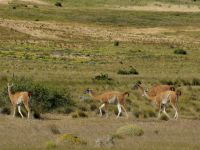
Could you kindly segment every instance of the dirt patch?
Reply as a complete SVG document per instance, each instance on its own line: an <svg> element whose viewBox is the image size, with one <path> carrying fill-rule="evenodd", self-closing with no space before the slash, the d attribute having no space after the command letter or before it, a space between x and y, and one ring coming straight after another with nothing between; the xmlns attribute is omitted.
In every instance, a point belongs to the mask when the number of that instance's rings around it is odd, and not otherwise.
<svg viewBox="0 0 200 150"><path fill-rule="evenodd" d="M153 3L145 6L129 6L125 7L121 6L116 6L112 8L108 8L110 9L121 10L138 11L150 11L167 12L200 12L200 8L198 6L192 5L179 5L169 4L157 3Z"/></svg>
<svg viewBox="0 0 200 150"><path fill-rule="evenodd" d="M48 3L38 0L18 0L22 2L26 2L36 4L43 5L47 5ZM14 0L0 0L0 4L8 4Z"/></svg>
<svg viewBox="0 0 200 150"><path fill-rule="evenodd" d="M117 41L130 41L141 42L139 41L146 42L144 41L151 42L167 42L182 41L184 40L189 42L188 39L179 39L171 34L166 35L165 33L174 33L178 31L195 31L199 30L198 28L186 27L177 29L173 28L163 28L159 27L153 28L142 28L128 27L124 28L116 27L92 25L75 23L61 23L38 21L40 22L32 21L24 21L14 20L0 19L0 26L26 34L39 39L49 40L70 41Z"/></svg>
<svg viewBox="0 0 200 150"><path fill-rule="evenodd" d="M0 0L0 4L7 4L12 1L10 0Z"/></svg>

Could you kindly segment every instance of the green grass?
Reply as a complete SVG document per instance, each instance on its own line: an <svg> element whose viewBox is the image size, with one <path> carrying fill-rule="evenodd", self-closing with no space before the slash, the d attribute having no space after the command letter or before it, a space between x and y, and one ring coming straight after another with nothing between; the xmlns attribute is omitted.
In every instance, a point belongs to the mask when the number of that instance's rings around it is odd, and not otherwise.
<svg viewBox="0 0 200 150"><path fill-rule="evenodd" d="M29 8L21 6L17 9L13 9L7 5L6 7L0 6L0 17L4 18L13 19L20 19L34 21L38 19L41 21L47 21L72 22L103 25L122 26L146 27L169 27L192 26L199 26L200 19L199 17L200 13L193 13L173 12L154 12L132 11L120 10L98 9L87 9L77 8L73 9L67 8L68 9L49 8L50 7Z"/></svg>

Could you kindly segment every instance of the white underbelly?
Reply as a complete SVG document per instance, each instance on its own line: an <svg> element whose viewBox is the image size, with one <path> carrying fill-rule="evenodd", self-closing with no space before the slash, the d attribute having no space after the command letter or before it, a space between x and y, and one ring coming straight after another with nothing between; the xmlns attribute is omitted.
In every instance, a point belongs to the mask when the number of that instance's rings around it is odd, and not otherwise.
<svg viewBox="0 0 200 150"><path fill-rule="evenodd" d="M115 96L111 98L108 100L109 105L110 104L115 104L119 101L117 101L117 97Z"/></svg>

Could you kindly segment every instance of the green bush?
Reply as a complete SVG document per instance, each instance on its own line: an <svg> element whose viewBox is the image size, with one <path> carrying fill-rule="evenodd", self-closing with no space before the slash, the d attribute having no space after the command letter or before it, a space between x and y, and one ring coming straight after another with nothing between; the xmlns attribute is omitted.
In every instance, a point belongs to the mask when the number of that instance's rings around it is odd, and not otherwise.
<svg viewBox="0 0 200 150"><path fill-rule="evenodd" d="M34 112L49 112L56 108L68 106L72 106L75 104L74 103L71 99L71 97L68 91L64 91L63 89L59 89L47 87L41 84L39 84L33 81L32 79L23 77L15 77L12 82L14 86L13 86L12 90L15 92L20 91L28 91L32 93L31 100L30 98L30 103L31 107ZM4 85L0 92L1 93L0 98L0 104L5 106L6 105L10 104L10 101L8 95L7 89L7 85Z"/></svg>
<svg viewBox="0 0 200 150"><path fill-rule="evenodd" d="M98 107L94 104L91 104L90 109L91 111L95 111L97 108Z"/></svg>
<svg viewBox="0 0 200 150"><path fill-rule="evenodd" d="M94 77L93 79L96 80L111 80L113 79L109 78L108 74L105 74L101 73L101 74Z"/></svg>
<svg viewBox="0 0 200 150"><path fill-rule="evenodd" d="M142 136L144 133L144 131L138 126L130 124L123 126L118 129L117 128L116 134L122 136L128 135L129 136Z"/></svg>
<svg viewBox="0 0 200 150"><path fill-rule="evenodd" d="M85 112L81 111L78 111L78 116L83 118L87 118L88 116Z"/></svg>
<svg viewBox="0 0 200 150"><path fill-rule="evenodd" d="M63 7L62 6L61 2L57 2L56 1L55 6L59 7Z"/></svg>
<svg viewBox="0 0 200 150"><path fill-rule="evenodd" d="M119 46L119 41L114 41L114 46Z"/></svg>
<svg viewBox="0 0 200 150"><path fill-rule="evenodd" d="M121 69L116 73L123 75L128 75L133 74L138 75L139 74L138 71L133 67L131 65L129 69Z"/></svg>
<svg viewBox="0 0 200 150"><path fill-rule="evenodd" d="M200 84L200 79L196 78L193 78L192 83L192 85L199 86Z"/></svg>
<svg viewBox="0 0 200 150"><path fill-rule="evenodd" d="M57 146L55 142L53 141L48 141L46 144L46 148L49 149L55 149Z"/></svg>
<svg viewBox="0 0 200 150"><path fill-rule="evenodd" d="M178 49L174 51L175 54L186 55L188 53L184 50L182 49Z"/></svg>
<svg viewBox="0 0 200 150"><path fill-rule="evenodd" d="M0 113L3 114L7 114L7 115L11 114L11 112L10 108L6 107L2 107L4 108L0 109Z"/></svg>

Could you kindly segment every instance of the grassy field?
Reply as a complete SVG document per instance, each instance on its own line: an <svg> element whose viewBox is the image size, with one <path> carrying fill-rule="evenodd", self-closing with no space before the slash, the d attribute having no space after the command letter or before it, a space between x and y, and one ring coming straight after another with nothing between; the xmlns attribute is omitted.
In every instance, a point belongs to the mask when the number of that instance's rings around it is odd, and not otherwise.
<svg viewBox="0 0 200 150"><path fill-rule="evenodd" d="M47 143L56 139L66 133L72 133L86 140L88 144L84 145L69 144L56 146L55 149L65 149L65 146L77 149L93 149L97 138L113 134L118 128L127 124L136 124L144 130L144 135L140 137L126 137L122 139L116 139L113 147L102 147L102 149L163 149L164 144L169 146L164 149L199 149L199 141L200 135L199 131L200 105L200 58L200 18L200 1L172 0L121 0L84 0L80 1L74 0L60 1L64 7L55 7L55 0L33 1L28 2L14 1L8 4L0 4L0 90L4 89L7 82L12 82L12 76L31 78L36 82L47 87L67 90L71 96L71 100L76 103L71 114L56 114L61 110L51 110L50 114L42 114L43 120L32 120L28 121L4 115L0 115L0 149L50 149ZM157 112L156 107L151 104L136 91L132 90L133 85L140 80L148 88L156 84L172 84L183 92L179 102L180 120L156 121ZM129 111L130 119L121 118L114 120L113 105L109 108L112 115L109 119L99 118L91 108L92 105L99 106L99 102L80 102L81 97L88 97L82 93L88 87L99 93L110 90L129 91L130 95L127 100L126 106ZM139 74L122 75L118 73L121 69L129 71L133 66ZM88 118L72 118L73 114L82 110ZM107 76L112 80L94 80L99 75ZM185 50L187 55L175 54L175 50ZM52 127L57 129L61 132L57 134L52 132ZM1 101L9 101L0 94ZM170 107L167 111L172 115L173 111ZM11 104L7 103L7 107Z"/></svg>

